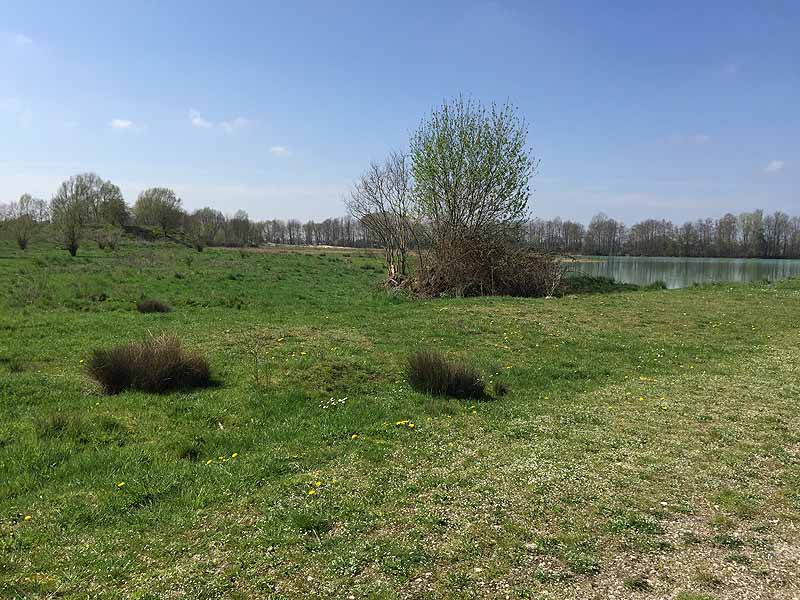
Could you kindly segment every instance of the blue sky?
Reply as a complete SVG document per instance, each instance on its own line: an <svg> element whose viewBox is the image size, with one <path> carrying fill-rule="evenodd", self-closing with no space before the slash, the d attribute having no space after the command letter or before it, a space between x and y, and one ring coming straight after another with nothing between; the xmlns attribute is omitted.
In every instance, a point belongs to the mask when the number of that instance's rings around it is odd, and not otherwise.
<svg viewBox="0 0 800 600"><path fill-rule="evenodd" d="M209 205L230 214L241 207L257 218L322 218L344 214L341 198L367 163L407 144L409 134L436 103L462 93L484 102L511 100L530 124L530 146L543 163L533 183L532 214L584 220L601 211L628 222L647 217L667 217L676 221L756 208L800 212L800 2L670 2L347 2L42 2L7 0L0 2L0 203L16 199L23 191L49 199L63 178L92 170L120 185L129 203L146 186L173 186L189 210Z"/></svg>

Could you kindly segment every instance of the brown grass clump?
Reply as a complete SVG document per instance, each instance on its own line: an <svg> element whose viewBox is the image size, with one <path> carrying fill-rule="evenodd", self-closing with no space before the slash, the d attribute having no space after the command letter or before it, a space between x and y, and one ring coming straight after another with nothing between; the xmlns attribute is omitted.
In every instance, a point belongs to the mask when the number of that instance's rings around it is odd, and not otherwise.
<svg viewBox="0 0 800 600"><path fill-rule="evenodd" d="M141 313L166 313L172 310L170 306L160 300L152 299L143 299L137 302L137 310Z"/></svg>
<svg viewBox="0 0 800 600"><path fill-rule="evenodd" d="M171 390L207 386L212 384L209 362L201 355L184 350L179 339L173 334L163 334L140 341L121 345L106 349L95 350L88 362L88 369L90 376L100 383L106 393L115 394L127 389L141 390L146 392L161 393Z"/></svg>
<svg viewBox="0 0 800 600"><path fill-rule="evenodd" d="M408 380L412 388L418 391L434 395L447 396L462 399L487 399L484 383L478 371L465 363L448 359L440 352L433 350L421 350L410 356L408 364Z"/></svg>

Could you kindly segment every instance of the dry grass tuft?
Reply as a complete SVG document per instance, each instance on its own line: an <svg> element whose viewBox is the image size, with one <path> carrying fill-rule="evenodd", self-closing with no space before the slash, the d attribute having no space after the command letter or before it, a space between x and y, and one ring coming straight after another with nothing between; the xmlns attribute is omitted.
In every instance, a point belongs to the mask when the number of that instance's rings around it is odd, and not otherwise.
<svg viewBox="0 0 800 600"><path fill-rule="evenodd" d="M90 376L100 383L107 393L116 394L128 388L148 392L161 393L175 389L211 386L210 367L207 360L199 354L185 351L176 335L162 334L139 342L134 342L105 349L95 350L88 362L88 369Z"/></svg>
<svg viewBox="0 0 800 600"><path fill-rule="evenodd" d="M415 390L433 395L448 396L461 399L483 399L487 397L484 383L478 371L465 363L448 359L440 352L433 350L419 350L409 358L408 369L408 381Z"/></svg>
<svg viewBox="0 0 800 600"><path fill-rule="evenodd" d="M141 313L166 313L172 310L170 306L160 300L152 299L143 299L137 302L137 310Z"/></svg>

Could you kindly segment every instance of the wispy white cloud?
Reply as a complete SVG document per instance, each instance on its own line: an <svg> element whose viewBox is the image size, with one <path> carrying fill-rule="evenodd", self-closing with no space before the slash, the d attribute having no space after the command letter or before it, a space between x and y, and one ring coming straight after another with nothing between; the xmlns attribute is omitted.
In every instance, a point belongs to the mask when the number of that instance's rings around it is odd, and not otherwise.
<svg viewBox="0 0 800 600"><path fill-rule="evenodd" d="M212 123L204 119L198 111L194 109L189 109L189 116L192 127L198 128L207 129L212 127Z"/></svg>
<svg viewBox="0 0 800 600"><path fill-rule="evenodd" d="M776 173L782 170L786 167L786 162L782 160L772 160L765 166L764 171L766 173Z"/></svg>
<svg viewBox="0 0 800 600"><path fill-rule="evenodd" d="M689 135L679 134L672 135L668 137L668 142L675 144L702 145L709 143L712 139L710 135L697 133Z"/></svg>
<svg viewBox="0 0 800 600"><path fill-rule="evenodd" d="M708 135L702 134L696 134L689 137L689 142L696 144L705 144L710 142L712 138Z"/></svg>
<svg viewBox="0 0 800 600"><path fill-rule="evenodd" d="M232 133L235 131L249 127L251 125L251 121L244 117L239 116L234 119L230 121L225 121L221 122L219 126L227 133Z"/></svg>
<svg viewBox="0 0 800 600"><path fill-rule="evenodd" d="M17 116L18 122L21 128L27 128L31 126L33 119L33 114L31 110L26 107L19 112Z"/></svg>
<svg viewBox="0 0 800 600"><path fill-rule="evenodd" d="M5 36L9 42L15 46L20 47L24 47L33 45L33 39L29 36L22 33L16 32L18 33L10 33L3 36L0 33L0 39Z"/></svg>
<svg viewBox="0 0 800 600"><path fill-rule="evenodd" d="M288 156L292 153L285 147L283 146L273 146L268 149L271 155L283 157Z"/></svg>
<svg viewBox="0 0 800 600"><path fill-rule="evenodd" d="M118 130L129 130L133 128L133 122L129 120L125 119L112 119L110 122L110 128Z"/></svg>
<svg viewBox="0 0 800 600"><path fill-rule="evenodd" d="M738 64L734 63L728 63L722 67L722 74L729 76L734 76L738 74L739 68Z"/></svg>
<svg viewBox="0 0 800 600"><path fill-rule="evenodd" d="M33 114L29 106L25 105L19 100L15 98L0 98L0 112L10 114L16 120L18 125L23 128L27 128L31 126L33 119Z"/></svg>
<svg viewBox="0 0 800 600"><path fill-rule="evenodd" d="M238 116L232 119L215 123L204 118L199 111L193 109L189 109L189 116L191 124L194 128L207 129L217 128L228 134L250 127L252 125L252 121L243 116Z"/></svg>

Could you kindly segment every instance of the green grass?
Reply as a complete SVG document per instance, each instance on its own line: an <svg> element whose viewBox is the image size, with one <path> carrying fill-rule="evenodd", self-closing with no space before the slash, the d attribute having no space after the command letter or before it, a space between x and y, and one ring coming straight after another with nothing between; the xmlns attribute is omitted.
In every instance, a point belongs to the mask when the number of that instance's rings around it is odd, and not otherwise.
<svg viewBox="0 0 800 600"><path fill-rule="evenodd" d="M25 254L0 241L0 597L202 598L411 597L448 598L537 597L574 598L630 593L631 597L734 598L744 589L768 598L795 588L800 512L800 347L800 281L753 285L720 285L665 292L633 290L547 299L482 298L415 301L382 292L380 258L361 251L196 251L173 244L124 242L116 253L86 246L76 257L36 239ZM105 396L86 374L85 363L93 350L163 332L176 332L187 347L208 356L218 387L188 392ZM465 360L508 385L508 395L488 402L461 401L415 393L404 380L407 356L422 346ZM139 314L135 304L143 297L158 298L174 308L170 313Z"/></svg>

